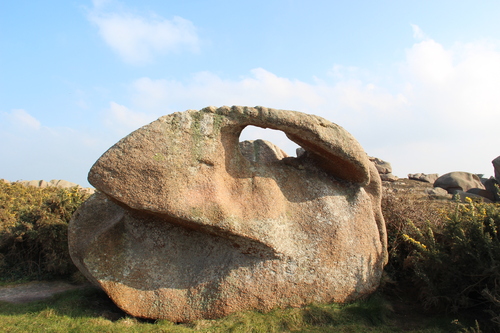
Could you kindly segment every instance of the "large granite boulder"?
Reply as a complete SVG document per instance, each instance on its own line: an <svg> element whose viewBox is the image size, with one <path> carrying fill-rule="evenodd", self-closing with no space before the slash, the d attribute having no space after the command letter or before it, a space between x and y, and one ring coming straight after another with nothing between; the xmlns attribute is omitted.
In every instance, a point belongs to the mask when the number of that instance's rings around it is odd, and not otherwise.
<svg viewBox="0 0 500 333"><path fill-rule="evenodd" d="M455 194L456 191L462 191L466 192L471 189L475 188L482 189L486 189L477 175L471 173L465 172L451 172L441 176L434 181L434 187L440 187L448 191L448 193Z"/></svg>
<svg viewBox="0 0 500 333"><path fill-rule="evenodd" d="M197 111L191 110L167 115L135 131L110 148L94 165L89 174L89 182L99 190L78 209L69 225L69 249L74 262L86 277L102 288L120 308L134 316L183 322L203 318L218 318L237 311L252 309L267 311L277 307L300 306L314 302L345 302L373 292L377 288L387 257L385 224L381 212L381 182L376 169L356 140L341 127L322 118L304 113L255 107L210 107ZM280 130L306 150L297 158L288 157L275 146L262 140L239 144L239 135L247 124Z"/></svg>

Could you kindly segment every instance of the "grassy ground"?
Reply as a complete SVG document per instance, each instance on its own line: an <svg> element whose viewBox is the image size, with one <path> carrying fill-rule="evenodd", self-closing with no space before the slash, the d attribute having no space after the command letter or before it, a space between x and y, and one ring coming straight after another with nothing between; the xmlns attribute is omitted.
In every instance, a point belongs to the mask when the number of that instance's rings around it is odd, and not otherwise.
<svg viewBox="0 0 500 333"><path fill-rule="evenodd" d="M70 291L59 294L47 300L22 304L12 304L0 302L0 332L180 332L429 332L473 332L450 317L434 317L422 314L400 300L387 301L387 297L377 294L366 300L347 305L313 305L299 309L280 309L268 313L250 312L240 313L218 320L202 320L187 324L177 324L166 321L148 321L136 319L128 316L115 306L103 292L91 287Z"/></svg>

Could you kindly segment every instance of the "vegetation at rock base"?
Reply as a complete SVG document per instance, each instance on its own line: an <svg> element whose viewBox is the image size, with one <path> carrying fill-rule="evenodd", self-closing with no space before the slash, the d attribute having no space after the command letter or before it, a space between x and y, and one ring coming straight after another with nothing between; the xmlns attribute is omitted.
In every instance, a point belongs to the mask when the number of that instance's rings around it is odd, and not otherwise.
<svg viewBox="0 0 500 333"><path fill-rule="evenodd" d="M4 281L13 280L35 280L69 276L77 271L70 258L67 246L67 225L73 213L87 198L88 194L76 187L68 189L62 189L54 187L41 188L0 181L0 280Z"/></svg>
<svg viewBox="0 0 500 333"><path fill-rule="evenodd" d="M483 330L500 331L500 205L475 202L468 198L466 203L446 203L439 205L430 201L415 200L408 196L389 196L384 197L383 207L388 229L390 252L390 261L386 271L398 290L412 293L420 301L423 308L429 312L454 314L467 312L477 317Z"/></svg>
<svg viewBox="0 0 500 333"><path fill-rule="evenodd" d="M130 317L119 310L104 293L91 287L62 293L48 300L16 305L0 302L0 330L7 332L41 331L64 332L194 332L399 332L500 332L500 240L498 236L500 221L500 205L470 202L464 203L424 199L405 194L385 192L382 207L388 230L390 258L380 290L370 298L350 304L313 305L299 309L279 309L268 313L250 312L238 313L219 320L203 320L180 325L166 321L146 321ZM63 278L68 279L77 271L70 259L67 248L67 224L72 214L88 196L78 189L38 188L0 182L0 282Z"/></svg>

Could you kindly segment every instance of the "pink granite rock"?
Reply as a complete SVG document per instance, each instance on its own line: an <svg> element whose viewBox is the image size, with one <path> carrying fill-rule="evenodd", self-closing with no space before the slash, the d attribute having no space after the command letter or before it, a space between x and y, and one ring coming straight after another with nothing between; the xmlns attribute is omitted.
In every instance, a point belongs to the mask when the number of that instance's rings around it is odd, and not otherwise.
<svg viewBox="0 0 500 333"><path fill-rule="evenodd" d="M132 133L113 146L95 163L89 174L89 181L100 191L84 203L70 222L69 233L70 252L75 263L90 280L102 287L119 307L134 316L183 322L203 318L218 318L237 311L253 309L267 311L277 307L300 306L314 302L346 302L372 292L377 288L387 257L385 224L381 212L381 182L376 169L356 140L344 129L320 117L292 111L245 107L211 107L197 111L191 110L164 116ZM289 138L304 148L305 152L298 158L288 157L277 147L261 140L239 144L239 135L247 124L284 131Z"/></svg>

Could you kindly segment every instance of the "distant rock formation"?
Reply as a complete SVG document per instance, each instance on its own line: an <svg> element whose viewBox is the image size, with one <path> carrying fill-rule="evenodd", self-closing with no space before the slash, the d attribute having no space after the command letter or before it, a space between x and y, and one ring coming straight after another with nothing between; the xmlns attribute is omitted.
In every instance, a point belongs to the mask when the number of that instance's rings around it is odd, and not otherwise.
<svg viewBox="0 0 500 333"><path fill-rule="evenodd" d="M471 173L465 172L451 172L443 175L438 178L434 183L434 187L440 187L446 190L451 194L455 194L456 191L467 191L474 188L485 189L480 179L477 175Z"/></svg>
<svg viewBox="0 0 500 333"><path fill-rule="evenodd" d="M237 311L253 309L267 311L277 307L300 306L313 302L350 301L374 291L378 286L387 257L385 224L381 212L381 182L377 171L358 142L343 128L317 116L291 111L236 106L179 112L162 117L125 137L107 151L94 165L89 174L89 180L99 191L85 202L75 214L69 226L69 246L72 259L85 276L105 290L116 304L131 315L148 318L163 318L176 322L184 322L202 318L218 318ZM277 146L262 140L239 143L239 135L247 124L280 130L304 149L298 158L288 157Z"/></svg>
<svg viewBox="0 0 500 333"><path fill-rule="evenodd" d="M435 173L433 174L418 173L414 174L408 174L408 178L411 179L417 180L434 184L434 183L438 177L439 179L439 174Z"/></svg>
<svg viewBox="0 0 500 333"><path fill-rule="evenodd" d="M379 174L382 181L394 181L398 180L398 177L392 174L392 167L390 163L378 158L374 157L369 157L369 159L375 166Z"/></svg>
<svg viewBox="0 0 500 333"><path fill-rule="evenodd" d="M441 176L434 182L434 186L442 188L459 200L463 201L468 198L485 202L493 202L498 200L494 183L496 183L493 179L491 180L479 178L478 175L466 172L451 172Z"/></svg>
<svg viewBox="0 0 500 333"><path fill-rule="evenodd" d="M432 197L446 197L448 196L448 192L444 189L439 187L435 187L433 188L429 188L425 190L425 193ZM449 198L451 199L452 197L450 196Z"/></svg>

